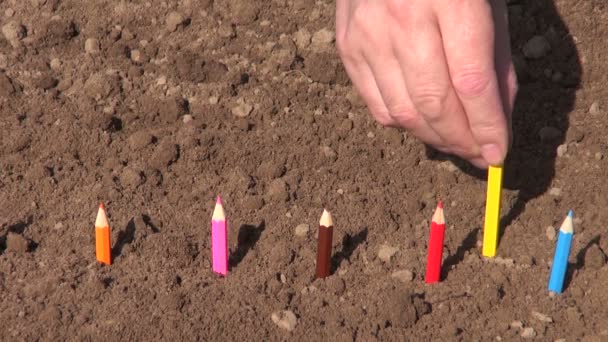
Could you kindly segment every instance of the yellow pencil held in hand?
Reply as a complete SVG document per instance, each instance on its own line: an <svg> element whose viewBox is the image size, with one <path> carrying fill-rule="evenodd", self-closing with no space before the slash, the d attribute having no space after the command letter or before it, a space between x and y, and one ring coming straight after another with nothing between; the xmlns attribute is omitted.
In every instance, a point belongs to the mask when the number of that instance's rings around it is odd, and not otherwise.
<svg viewBox="0 0 608 342"><path fill-rule="evenodd" d="M503 165L500 166L489 166L488 171L487 194L485 215L483 249L482 254L487 257L495 257L498 242L500 215L503 169Z"/></svg>

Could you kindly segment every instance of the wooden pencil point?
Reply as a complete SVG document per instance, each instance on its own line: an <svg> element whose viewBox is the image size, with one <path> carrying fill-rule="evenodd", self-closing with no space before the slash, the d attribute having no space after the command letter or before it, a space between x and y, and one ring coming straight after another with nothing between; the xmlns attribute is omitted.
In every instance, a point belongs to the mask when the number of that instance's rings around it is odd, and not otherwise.
<svg viewBox="0 0 608 342"><path fill-rule="evenodd" d="M219 220L224 220L226 216L225 217L225 212L219 196L215 206L212 217L212 220L221 221Z"/></svg>
<svg viewBox="0 0 608 342"><path fill-rule="evenodd" d="M320 225L325 227L329 227L333 226L333 220L331 214L325 209L324 208L320 221Z"/></svg>

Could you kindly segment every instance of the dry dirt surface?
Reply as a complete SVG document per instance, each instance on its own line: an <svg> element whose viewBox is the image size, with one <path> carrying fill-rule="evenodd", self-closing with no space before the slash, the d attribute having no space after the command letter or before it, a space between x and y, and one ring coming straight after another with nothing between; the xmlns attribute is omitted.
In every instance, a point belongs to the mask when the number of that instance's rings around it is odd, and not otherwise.
<svg viewBox="0 0 608 342"><path fill-rule="evenodd" d="M373 122L351 86L335 52L333 1L147 0L0 0L0 330L3 341L65 340L184 340L420 341L424 340L501 341L522 339L608 341L607 190L608 126L608 2L595 0L509 1L513 50L521 89L513 117L514 145L506 166L502 237L495 260L480 258L486 182L484 173L432 151L402 131L382 128ZM575 232L565 293L551 297L546 287L555 244L555 231L570 208L575 211ZM428 287L423 280L430 217L439 198L445 202L447 223L442 282ZM229 221L230 274L225 279L212 274L210 263L210 221L215 195L222 194ZM332 212L335 224L331 277L314 280L317 224L324 206ZM102 266L95 262L93 225L100 200L106 204L112 229L113 266Z"/></svg>

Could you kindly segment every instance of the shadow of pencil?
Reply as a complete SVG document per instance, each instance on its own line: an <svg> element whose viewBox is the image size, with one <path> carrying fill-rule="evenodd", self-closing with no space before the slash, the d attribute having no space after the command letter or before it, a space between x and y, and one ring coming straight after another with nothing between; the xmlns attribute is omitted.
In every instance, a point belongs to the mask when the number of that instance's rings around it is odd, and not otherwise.
<svg viewBox="0 0 608 342"><path fill-rule="evenodd" d="M595 244L599 244L600 239L600 235L597 235L591 239L577 254L574 263L568 263L568 266L564 283L563 290L567 289L573 279L574 274L585 266L584 264L585 260L585 256L588 250Z"/></svg>
<svg viewBox="0 0 608 342"><path fill-rule="evenodd" d="M476 247L478 231L479 232L481 228L476 228L470 231L457 248L456 252L446 258L442 265L441 272L441 280L445 279L451 267L456 265L463 261L465 256L466 252Z"/></svg>
<svg viewBox="0 0 608 342"><path fill-rule="evenodd" d="M247 254L255 245L260 238L262 233L265 228L265 223L263 220L258 226L246 224L240 226L237 239L237 246L233 253L230 254L229 259L229 265L231 268L237 266L244 258Z"/></svg>
<svg viewBox="0 0 608 342"><path fill-rule="evenodd" d="M133 242L135 237L135 222L133 217L128 223L125 229L119 232L117 238L116 242L114 246L111 251L112 259L119 257L122 253L124 246Z"/></svg>
<svg viewBox="0 0 608 342"><path fill-rule="evenodd" d="M368 228L366 227L355 235L346 234L343 238L342 243L342 249L338 252L333 255L331 261L331 272L332 274L336 271L340 264L344 259L349 260L356 248L366 240L368 235Z"/></svg>

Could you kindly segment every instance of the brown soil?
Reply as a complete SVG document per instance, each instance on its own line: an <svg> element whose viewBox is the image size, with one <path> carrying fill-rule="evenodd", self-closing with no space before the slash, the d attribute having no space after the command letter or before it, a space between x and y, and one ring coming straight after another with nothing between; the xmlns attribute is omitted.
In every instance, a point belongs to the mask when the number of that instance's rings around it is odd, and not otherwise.
<svg viewBox="0 0 608 342"><path fill-rule="evenodd" d="M495 261L480 258L485 192L485 175L458 161L452 162L399 131L375 125L351 87L326 32L333 30L333 1L293 1L183 0L151 1L1 0L3 35L0 42L0 330L4 340L401 340L514 340L522 335L542 340L559 339L595 341L608 340L608 269L604 252L608 252L606 177L608 113L608 25L608 6L603 1L509 1L512 41L521 87L514 115L514 146L508 162L503 205L504 232ZM550 296L546 288L555 241L547 238L547 227L559 225L571 207L575 212L575 235L566 290L561 296ZM430 216L438 199L444 199L448 224L442 282L428 287L423 281ZM226 279L212 274L210 264L210 219L216 194L222 194L229 219L231 271ZM324 206L332 212L335 221L332 276L315 281L316 224ZM99 201L106 203L112 230L114 264L108 268L95 263L93 225ZM544 35L552 48L544 58L524 59L522 46L535 35ZM291 333L273 322L272 314L283 310L294 312L297 324ZM387 263L377 256L382 245L399 249ZM300 223L312 227L304 238L294 234ZM273 318L291 317L281 312Z"/></svg>

